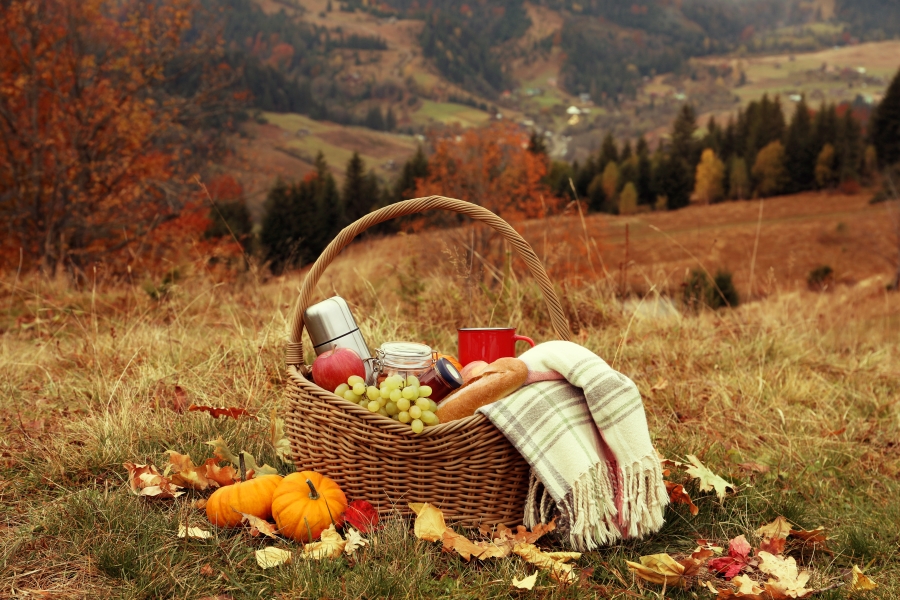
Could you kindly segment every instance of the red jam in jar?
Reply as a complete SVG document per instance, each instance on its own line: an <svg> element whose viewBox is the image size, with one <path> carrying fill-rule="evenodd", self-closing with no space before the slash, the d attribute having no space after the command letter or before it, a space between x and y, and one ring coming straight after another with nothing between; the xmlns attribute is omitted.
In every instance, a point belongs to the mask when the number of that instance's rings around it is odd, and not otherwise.
<svg viewBox="0 0 900 600"><path fill-rule="evenodd" d="M432 391L430 397L434 402L438 402L444 398L453 391L460 387L463 383L462 376L451 362L445 358L439 358L435 363L433 368L418 377L420 385L431 387Z"/></svg>

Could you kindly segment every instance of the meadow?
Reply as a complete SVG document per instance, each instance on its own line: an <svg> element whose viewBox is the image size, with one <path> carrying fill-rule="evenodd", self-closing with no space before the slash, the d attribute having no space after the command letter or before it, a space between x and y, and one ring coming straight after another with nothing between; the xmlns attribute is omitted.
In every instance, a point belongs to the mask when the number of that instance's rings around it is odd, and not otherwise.
<svg viewBox="0 0 900 600"><path fill-rule="evenodd" d="M700 510L694 517L683 504L669 507L660 533L586 554L578 563L579 585L559 586L542 571L533 592L512 589L510 581L534 570L516 558L470 563L412 535L409 521L388 519L375 545L356 558L320 563L300 560L268 571L257 567L253 551L269 543L242 531L216 530L192 504L197 492L175 500L153 501L131 495L123 462L166 464L168 449L191 455L196 464L213 454L206 442L220 437L287 474L295 467L276 458L270 426L285 407L283 357L287 326L303 273L271 278L255 267L234 275L215 271L199 255L195 264L182 266L174 283L114 280L97 271L93 285L82 289L37 276L5 276L0 291L0 597L87 598L375 598L513 598L662 597L662 588L634 578L623 561L658 552L689 554L700 537L723 543L742 533L755 543L757 528L780 515L804 530L825 526L828 551L796 554L822 599L849 597L842 584L856 564L880 585L868 598L900 598L900 502L900 380L899 296L884 292L888 273L870 274L821 294L787 281L735 309L717 312L641 311L634 304L677 303L677 288L660 279L637 300L623 299L616 275L569 278L555 276L576 339L636 381L644 397L652 437L660 453L678 460L691 453L738 488L721 502L692 481L682 481ZM506 262L502 251L467 265L460 241L468 238L464 230L436 237L429 233L363 240L353 245L329 268L319 287L322 298L338 293L351 303L370 346L393 339L420 340L443 352L455 351L455 326L512 324L541 342L553 336L537 287L514 259ZM247 407L258 419L218 419L183 409L188 404ZM177 538L179 523L211 530L210 541ZM711 595L696 589L664 591L676 599ZM578 246L577 235L553 241Z"/></svg>

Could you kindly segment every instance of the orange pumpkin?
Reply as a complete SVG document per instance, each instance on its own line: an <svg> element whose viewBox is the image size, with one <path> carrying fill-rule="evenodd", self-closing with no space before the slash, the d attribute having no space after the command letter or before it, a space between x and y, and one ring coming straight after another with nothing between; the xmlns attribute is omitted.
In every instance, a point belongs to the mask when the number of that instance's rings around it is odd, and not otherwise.
<svg viewBox="0 0 900 600"><path fill-rule="evenodd" d="M318 473L310 471L303 471L286 476L276 490L272 498L272 513L282 535L299 542L309 542L320 537L321 533L333 523L337 528L342 525L344 512L347 506L347 497L335 481Z"/></svg>
<svg viewBox="0 0 900 600"><path fill-rule="evenodd" d="M243 517L240 513L250 514L262 519L267 520L272 517L272 500L273 494L284 478L279 475L264 475L255 478L219 488L209 497L206 507L207 516L210 522L220 527L234 527L239 526Z"/></svg>

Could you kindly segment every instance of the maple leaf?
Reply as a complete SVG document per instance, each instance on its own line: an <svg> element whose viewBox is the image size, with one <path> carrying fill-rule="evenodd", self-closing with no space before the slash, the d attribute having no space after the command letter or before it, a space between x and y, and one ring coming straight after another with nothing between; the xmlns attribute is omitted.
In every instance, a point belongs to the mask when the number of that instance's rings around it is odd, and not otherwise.
<svg viewBox="0 0 900 600"><path fill-rule="evenodd" d="M501 542L529 543L533 544L544 535L553 531L556 529L555 518L546 524L539 524L534 527L532 531L528 531L523 525L518 525L515 531L511 530L502 524L499 524L493 535L494 541Z"/></svg>
<svg viewBox="0 0 900 600"><path fill-rule="evenodd" d="M694 455L687 455L687 459L694 465L686 468L687 473L700 481L700 491L715 491L720 501L723 501L727 494L726 489L730 487L733 492L738 488L711 471Z"/></svg>
<svg viewBox="0 0 900 600"><path fill-rule="evenodd" d="M129 483L131 491L136 495L158 499L173 499L185 493L180 486L175 485L170 479L162 475L153 464L135 464L127 461L123 465L129 473Z"/></svg>
<svg viewBox="0 0 900 600"><path fill-rule="evenodd" d="M261 568L266 569L286 564L292 563L292 552L274 547L267 547L255 551L255 556L258 564Z"/></svg>
<svg viewBox="0 0 900 600"><path fill-rule="evenodd" d="M242 516L242 522L250 526L250 536L257 537L261 534L274 539L278 539L275 533L277 530L277 526L265 520L250 514L240 513Z"/></svg>
<svg viewBox="0 0 900 600"><path fill-rule="evenodd" d="M825 527L821 526L812 530L800 530L790 529L790 537L795 538L800 541L804 548L810 548L814 550L818 549L833 555L833 552L828 548Z"/></svg>
<svg viewBox="0 0 900 600"><path fill-rule="evenodd" d="M781 554L784 549L787 538L791 530L791 524L782 516L778 516L774 521L757 529L755 533L762 538L758 550L768 552L775 555Z"/></svg>
<svg viewBox="0 0 900 600"><path fill-rule="evenodd" d="M799 571L794 558L777 556L761 550L758 554L760 562L758 567L760 571L774 577L775 579L770 578L766 584L766 591L779 593L789 598L803 598L812 595L813 591L804 588L811 574L807 571Z"/></svg>
<svg viewBox="0 0 900 600"><path fill-rule="evenodd" d="M168 450L170 463L167 465L165 473L167 475L171 472L171 479L174 484L184 487L200 491L207 490L214 482L217 487L219 485L206 477L206 465L196 466L188 455L184 455L172 450Z"/></svg>
<svg viewBox="0 0 900 600"><path fill-rule="evenodd" d="M369 545L369 541L361 536L360 532L351 526L345 534L346 544L343 552L349 556L354 554L359 549Z"/></svg>
<svg viewBox="0 0 900 600"><path fill-rule="evenodd" d="M379 522L379 516L372 504L365 500L358 499L349 503L344 514L344 520L362 533L368 533L373 530Z"/></svg>
<svg viewBox="0 0 900 600"><path fill-rule="evenodd" d="M224 416L236 419L242 416L246 416L258 420L258 417L252 414L244 408L234 407L227 408L223 407L200 406L200 405L191 404L188 408L188 411L194 412L198 411L207 413L217 419L221 416Z"/></svg>
<svg viewBox="0 0 900 600"><path fill-rule="evenodd" d="M666 480L664 481L671 503L679 503L688 505L690 513L695 516L699 513L699 509L692 501L690 497L684 490L683 485L674 483Z"/></svg>
<svg viewBox="0 0 900 600"><path fill-rule="evenodd" d="M307 544L305 544L301 555L304 559L319 560L327 558L338 558L342 554L347 543L335 529L333 523L329 528L322 532L320 537L320 541Z"/></svg>
<svg viewBox="0 0 900 600"><path fill-rule="evenodd" d="M447 529L443 514L441 511L429 503L409 503L409 507L417 516L414 525L414 534L417 538L432 542L442 540L443 534Z"/></svg>
<svg viewBox="0 0 900 600"><path fill-rule="evenodd" d="M639 578L657 584L687 589L690 585L688 577L696 576L704 561L692 558L688 558L678 561L666 553L640 556L640 563L625 561L629 569Z"/></svg>
<svg viewBox="0 0 900 600"><path fill-rule="evenodd" d="M493 558L500 558L508 556L511 550L510 546L506 544L501 545L485 541L474 542L447 527L442 535L443 547L444 551L456 551L464 560L469 561L473 557L480 559Z"/></svg>
<svg viewBox="0 0 900 600"><path fill-rule="evenodd" d="M518 543L513 547L513 552L525 560L541 569L549 571L551 577L555 580L564 583L571 583L579 579L574 572L574 566L568 561L580 559L581 553L577 552L541 552L534 544Z"/></svg>
<svg viewBox="0 0 900 600"><path fill-rule="evenodd" d="M277 458L286 463L290 462L291 451L290 442L286 437L284 431L284 420L277 418L274 407L271 412L270 421L270 441L275 451Z"/></svg>
<svg viewBox="0 0 900 600"><path fill-rule="evenodd" d="M239 457L232 453L227 444L220 435L216 440L205 442L208 445L213 446L215 455L221 460L227 461L233 465L239 465Z"/></svg>
<svg viewBox="0 0 900 600"><path fill-rule="evenodd" d="M512 580L512 584L514 588L532 590L536 583L537 575L537 571L531 575L523 578L521 580L514 576Z"/></svg>
<svg viewBox="0 0 900 600"><path fill-rule="evenodd" d="M204 463L205 474L206 478L215 483L220 487L231 485L239 479L239 475L233 466L219 466L219 458L209 458Z"/></svg>
<svg viewBox="0 0 900 600"><path fill-rule="evenodd" d="M184 538L207 539L213 537L212 533L197 527L187 527L183 524L179 524L179 530L177 534L179 538Z"/></svg>
<svg viewBox="0 0 900 600"><path fill-rule="evenodd" d="M718 573L727 579L731 579L743 569L748 566L749 554L751 548L744 535L741 535L729 541L729 552L728 556L723 557L711 560L707 565L710 570Z"/></svg>
<svg viewBox="0 0 900 600"><path fill-rule="evenodd" d="M853 591L866 591L875 589L879 586L861 571L857 565L853 565L849 589Z"/></svg>
<svg viewBox="0 0 900 600"><path fill-rule="evenodd" d="M714 554L718 555L723 553L724 547L718 546L706 539L697 539L696 542L698 545L694 552L696 554L701 552L708 551L712 553L705 556L710 556Z"/></svg>

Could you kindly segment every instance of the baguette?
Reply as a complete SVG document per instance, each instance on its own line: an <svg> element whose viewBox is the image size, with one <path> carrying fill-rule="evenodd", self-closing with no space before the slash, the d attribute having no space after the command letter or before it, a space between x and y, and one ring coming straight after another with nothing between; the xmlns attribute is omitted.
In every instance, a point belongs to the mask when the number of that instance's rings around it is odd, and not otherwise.
<svg viewBox="0 0 900 600"><path fill-rule="evenodd" d="M445 399L438 405L436 413L441 423L457 420L475 414L477 409L507 396L515 391L524 384L528 375L528 369L524 362L516 358L504 357L493 362Z"/></svg>

